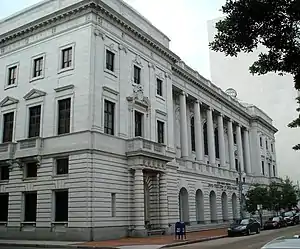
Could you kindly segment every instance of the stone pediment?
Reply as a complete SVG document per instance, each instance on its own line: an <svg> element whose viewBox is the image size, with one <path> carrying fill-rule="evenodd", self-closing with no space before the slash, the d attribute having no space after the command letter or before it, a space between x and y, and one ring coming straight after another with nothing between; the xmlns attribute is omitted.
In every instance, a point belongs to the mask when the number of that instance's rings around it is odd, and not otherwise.
<svg viewBox="0 0 300 249"><path fill-rule="evenodd" d="M8 106L14 104L16 104L20 101L12 97L7 96L7 97L4 98L0 103L0 107L3 107Z"/></svg>
<svg viewBox="0 0 300 249"><path fill-rule="evenodd" d="M34 89L30 90L23 98L26 100L28 100L36 98L42 97L46 95L46 92L40 90Z"/></svg>

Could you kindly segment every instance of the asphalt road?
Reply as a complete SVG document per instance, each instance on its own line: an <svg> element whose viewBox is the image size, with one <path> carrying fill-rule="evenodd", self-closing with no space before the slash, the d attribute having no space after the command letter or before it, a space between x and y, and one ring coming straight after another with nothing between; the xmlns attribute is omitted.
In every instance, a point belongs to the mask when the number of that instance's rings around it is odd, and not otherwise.
<svg viewBox="0 0 300 249"><path fill-rule="evenodd" d="M257 235L256 234L248 236L233 237L204 242L177 247L174 249L231 249L245 249L243 248L252 249L260 249L264 245L270 241L278 237L283 236L287 236L300 235L300 225L296 225L298 226L294 226L280 229L263 231Z"/></svg>

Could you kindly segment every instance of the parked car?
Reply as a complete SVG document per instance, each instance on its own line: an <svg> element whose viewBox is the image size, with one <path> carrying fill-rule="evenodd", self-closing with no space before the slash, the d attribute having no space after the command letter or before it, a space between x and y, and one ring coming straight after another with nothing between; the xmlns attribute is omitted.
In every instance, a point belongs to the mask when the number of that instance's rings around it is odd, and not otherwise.
<svg viewBox="0 0 300 249"><path fill-rule="evenodd" d="M279 216L275 217L273 217L268 219L264 224L264 228L265 230L269 229L273 229L278 228L285 227L287 226L287 222L285 221L283 217Z"/></svg>
<svg viewBox="0 0 300 249"><path fill-rule="evenodd" d="M292 237L280 237L273 240L262 247L261 249L279 249L277 248L284 249L291 249L300 248L300 236L298 235L296 235Z"/></svg>
<svg viewBox="0 0 300 249"><path fill-rule="evenodd" d="M294 211L288 211L283 213L282 214L282 215L286 221L288 225L291 225L289 226L299 224L299 217L298 213L297 213Z"/></svg>
<svg viewBox="0 0 300 249"><path fill-rule="evenodd" d="M232 223L228 229L228 236L230 237L236 235L249 235L253 233L260 233L260 224L257 220L253 219L249 218L251 219L244 219L235 221L237 222Z"/></svg>

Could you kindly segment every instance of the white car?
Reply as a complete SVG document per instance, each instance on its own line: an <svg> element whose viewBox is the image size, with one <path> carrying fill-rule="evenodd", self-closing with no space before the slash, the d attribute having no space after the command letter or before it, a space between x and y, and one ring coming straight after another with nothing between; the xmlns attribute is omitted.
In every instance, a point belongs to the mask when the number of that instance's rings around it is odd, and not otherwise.
<svg viewBox="0 0 300 249"><path fill-rule="evenodd" d="M280 237L273 240L262 247L261 249L293 249L300 248L300 236L298 235L296 235L292 237Z"/></svg>

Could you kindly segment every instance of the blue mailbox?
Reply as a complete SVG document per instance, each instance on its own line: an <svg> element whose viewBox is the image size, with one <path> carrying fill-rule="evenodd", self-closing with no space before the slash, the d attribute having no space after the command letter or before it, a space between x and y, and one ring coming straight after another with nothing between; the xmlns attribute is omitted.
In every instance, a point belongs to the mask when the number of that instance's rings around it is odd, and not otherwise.
<svg viewBox="0 0 300 249"><path fill-rule="evenodd" d="M175 225L175 239L179 239L183 240L183 236L184 236L186 240L186 227L184 222L176 222Z"/></svg>

